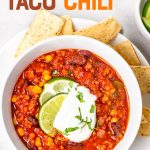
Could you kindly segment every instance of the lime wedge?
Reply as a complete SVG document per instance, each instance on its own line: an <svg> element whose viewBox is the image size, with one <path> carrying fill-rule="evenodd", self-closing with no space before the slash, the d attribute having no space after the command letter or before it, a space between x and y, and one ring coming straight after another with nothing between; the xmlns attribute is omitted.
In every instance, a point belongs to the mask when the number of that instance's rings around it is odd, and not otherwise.
<svg viewBox="0 0 150 150"><path fill-rule="evenodd" d="M143 9L142 16L143 17L147 18L148 19L149 18L150 20L150 0L148 0L145 4Z"/></svg>
<svg viewBox="0 0 150 150"><path fill-rule="evenodd" d="M150 33L150 19L147 19L143 17L142 19L144 23L145 26Z"/></svg>
<svg viewBox="0 0 150 150"><path fill-rule="evenodd" d="M39 112L39 117L38 115L39 123L39 124L42 130L47 134L51 136L53 129L53 124L55 117L61 106L63 102L67 96L67 94L58 94L52 98L45 103L44 103Z"/></svg>
<svg viewBox="0 0 150 150"><path fill-rule="evenodd" d="M39 99L40 105L43 105L47 100L51 98L55 95L59 93L68 93L71 88L72 87L78 84L73 81L67 78L53 78L44 85L43 92L41 94Z"/></svg>

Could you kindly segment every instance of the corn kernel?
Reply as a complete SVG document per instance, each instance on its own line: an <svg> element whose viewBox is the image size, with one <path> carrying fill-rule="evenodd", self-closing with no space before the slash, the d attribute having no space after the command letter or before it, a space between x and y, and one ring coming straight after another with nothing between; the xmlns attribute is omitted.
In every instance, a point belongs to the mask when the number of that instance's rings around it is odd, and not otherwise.
<svg viewBox="0 0 150 150"><path fill-rule="evenodd" d="M116 118L112 118L111 121L111 123L115 123L119 120Z"/></svg>
<svg viewBox="0 0 150 150"><path fill-rule="evenodd" d="M43 87L45 83L45 81L44 83L43 81L39 83L39 87Z"/></svg>
<svg viewBox="0 0 150 150"><path fill-rule="evenodd" d="M108 68L104 70L103 74L104 76L109 74L110 70L109 68Z"/></svg>
<svg viewBox="0 0 150 150"><path fill-rule="evenodd" d="M50 72L46 70L43 72L43 76L47 74L50 74Z"/></svg>
<svg viewBox="0 0 150 150"><path fill-rule="evenodd" d="M51 137L48 137L46 144L46 146L51 146L53 143L53 141Z"/></svg>
<svg viewBox="0 0 150 150"><path fill-rule="evenodd" d="M20 136L22 136L20 137L24 136L24 132L23 127L22 129L21 127L17 129L17 131L19 135Z"/></svg>
<svg viewBox="0 0 150 150"><path fill-rule="evenodd" d="M111 96L113 93L115 93L116 89L114 88L113 87L110 91Z"/></svg>
<svg viewBox="0 0 150 150"><path fill-rule="evenodd" d="M117 114L117 113L115 109L111 111L110 114L112 116L118 115Z"/></svg>
<svg viewBox="0 0 150 150"><path fill-rule="evenodd" d="M43 78L45 78L43 79L47 81L51 79L52 78L50 74L46 74L46 76L45 74Z"/></svg>
<svg viewBox="0 0 150 150"><path fill-rule="evenodd" d="M63 69L62 72L62 74L65 75L63 76L68 75L68 71Z"/></svg>
<svg viewBox="0 0 150 150"><path fill-rule="evenodd" d="M44 149L40 146L39 148L38 146L38 150L42 150Z"/></svg>
<svg viewBox="0 0 150 150"><path fill-rule="evenodd" d="M105 102L109 100L109 95L105 94L102 99L103 102Z"/></svg>
<svg viewBox="0 0 150 150"><path fill-rule="evenodd" d="M51 79L51 76L49 71L45 70L43 73L43 77L45 81L46 80L47 81Z"/></svg>
<svg viewBox="0 0 150 150"><path fill-rule="evenodd" d="M36 85L37 86L33 86L32 88L32 92L36 94L40 94L42 92L42 88Z"/></svg>
<svg viewBox="0 0 150 150"><path fill-rule="evenodd" d="M37 137L35 141L35 145L38 147L42 145L40 137Z"/></svg>
<svg viewBox="0 0 150 150"><path fill-rule="evenodd" d="M50 55L48 55L45 57L45 61L48 63L54 58Z"/></svg>
<svg viewBox="0 0 150 150"><path fill-rule="evenodd" d="M18 96L14 95L11 100L14 104L17 100L17 97Z"/></svg>

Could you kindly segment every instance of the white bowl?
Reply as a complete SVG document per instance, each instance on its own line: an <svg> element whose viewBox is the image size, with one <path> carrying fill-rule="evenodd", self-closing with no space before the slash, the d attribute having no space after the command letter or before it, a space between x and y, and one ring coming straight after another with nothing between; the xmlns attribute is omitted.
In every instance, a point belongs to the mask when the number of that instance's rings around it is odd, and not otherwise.
<svg viewBox="0 0 150 150"><path fill-rule="evenodd" d="M140 90L136 79L132 71L129 66L121 56L116 53L113 49L106 45L96 40L90 38L79 36L61 36L57 37L51 38L40 43L31 48L25 53L22 56L16 63L9 73L8 72L8 77L3 90L2 101L3 99L2 106L2 111L5 128L6 128L8 135L15 146L18 149L24 150L27 149L22 142L16 133L12 122L11 109L11 97L13 89L18 78L23 70L35 59L39 56L46 53L56 50L64 48L86 49L100 56L101 57L114 67L121 77L127 89L129 100L130 106L129 104L130 113L128 125L126 132L123 139L115 148L115 150L126 150L130 147L136 136L138 131L141 119L142 111L142 103Z"/></svg>
<svg viewBox="0 0 150 150"><path fill-rule="evenodd" d="M137 4L136 8L135 12L136 11L135 13L136 21L138 27L141 33L146 39L150 41L150 33L149 32L144 25L142 19L142 12L144 7L144 3L145 4L147 0L137 0Z"/></svg>

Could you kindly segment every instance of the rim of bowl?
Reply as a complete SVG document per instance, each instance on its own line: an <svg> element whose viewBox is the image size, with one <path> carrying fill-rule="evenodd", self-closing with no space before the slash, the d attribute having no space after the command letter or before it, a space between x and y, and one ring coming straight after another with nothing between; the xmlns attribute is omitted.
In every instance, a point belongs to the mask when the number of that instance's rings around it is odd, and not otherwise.
<svg viewBox="0 0 150 150"><path fill-rule="evenodd" d="M136 118L137 123L135 124L132 122L130 123L131 110L129 110L129 118L127 128L125 132L126 135L127 130L129 126L129 123L137 126L135 127L134 128L134 135L131 137L130 142L127 138L125 139L125 134L123 138L120 142L119 142L114 149L116 150L116 149L117 145L125 146L125 141L126 139L126 143L128 140L128 145L126 145L127 150L130 147L134 141L137 135L141 120L142 114L142 100L140 88L137 80L132 70L125 60L115 51L113 51L114 55L116 55L122 62L127 67L130 74L133 78L135 85L136 85L137 93L139 96L139 104L140 104L138 112L139 112L139 116L137 117ZM101 44L106 47L110 49L110 50L114 50L112 48L105 44L99 41L88 37L75 35L62 35L64 36L59 36L50 38L43 41L35 45L30 48L25 52L20 57L16 62L9 72L5 81L4 87L2 91L2 99L4 96L4 91L9 78L15 68L22 59L27 55L28 55L37 48L42 45L43 46L48 42L52 42L57 40L61 38L63 39L72 38L81 38L89 41L90 40L98 44ZM14 146L16 148L17 148L15 144L12 140L5 125L4 113L3 112L3 107L2 108L2 117L4 126L8 136L11 142ZM101 57L104 61L108 62L109 65L118 72L115 67L104 58L102 57L98 54L95 54ZM129 98L129 109L130 107L130 96ZM127 94L129 94L129 90L127 88ZM122 78L123 82L125 81ZM3 106L3 102L2 101L2 106ZM125 148L123 147L122 147L123 149ZM122 79L121 75L120 76ZM124 140L124 145L123 143ZM118 150L118 147L117 149Z"/></svg>
<svg viewBox="0 0 150 150"><path fill-rule="evenodd" d="M140 8L142 3L142 1L145 2L143 0L139 0L137 1L136 10L136 22L139 29L142 34L143 35L144 35L146 39L150 40L150 33L146 28L144 25L144 24L141 17L141 12Z"/></svg>

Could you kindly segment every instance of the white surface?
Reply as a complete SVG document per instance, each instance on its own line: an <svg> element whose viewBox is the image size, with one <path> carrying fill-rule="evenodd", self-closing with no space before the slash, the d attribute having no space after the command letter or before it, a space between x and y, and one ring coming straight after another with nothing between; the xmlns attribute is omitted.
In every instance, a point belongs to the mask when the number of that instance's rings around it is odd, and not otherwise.
<svg viewBox="0 0 150 150"><path fill-rule="evenodd" d="M64 8L63 4L63 0L57 0L57 3L56 8L53 12L57 14L62 15L68 14L72 16L73 17L80 17L97 21L99 21L111 15L112 16L116 17L123 27L123 34L131 40L141 51L149 61L150 63L150 46L149 41L145 39L143 35L140 32L137 26L135 19L136 3L137 5L138 0L113 0L113 11L68 11ZM26 11L23 9L20 11L10 11L9 8L9 0L1 0L0 5L0 47L2 47L4 43L5 43L20 31L24 29L31 21L35 13L35 11ZM18 1L19 0L14 0L14 2ZM108 0L103 0L106 1Z"/></svg>
<svg viewBox="0 0 150 150"><path fill-rule="evenodd" d="M11 139L18 149L24 150L26 148L25 147L19 139L18 141L18 137L15 132L14 127L11 121L10 106L10 100L14 85L22 71L27 67L29 63L39 56L48 52L51 50L54 50L73 47L73 48L78 49L86 49L100 56L106 60L109 64L111 64L122 78L123 81L127 89L128 94L130 102L130 115L127 129L125 133L124 137L120 143L115 147L115 150L127 150L132 143L135 138L137 134L141 119L142 110L141 95L139 87L136 79L131 69L127 63L125 61L118 53L108 46L96 40L90 38L78 36L63 36L61 37L60 36L56 37L50 38L34 46L24 53L19 59L19 60L11 62L10 58L8 62L8 64L13 64L11 67L6 69L7 71L7 75L2 79L4 85L5 83L5 87L6 88L1 91L3 93L3 97L0 97L1 100L3 100L3 107L1 104L2 109L4 122ZM86 23L85 25L89 24L85 20L81 24ZM5 58L4 57L0 59L4 62ZM12 44L18 44L18 41L16 41ZM7 137L7 143L11 142ZM7 54L5 52L3 56L5 56L6 58ZM3 126L3 122L1 120L1 126ZM3 67L2 72L5 70L5 67ZM11 57L14 56L11 52ZM122 36L122 40L123 38L125 39L126 38ZM5 148L7 148L7 145L5 145ZM81 18L80 20L80 25L81 23ZM4 106L9 106L5 108ZM9 47L10 49L10 44ZM120 63L117 62L119 61ZM136 99L137 101L134 100Z"/></svg>

